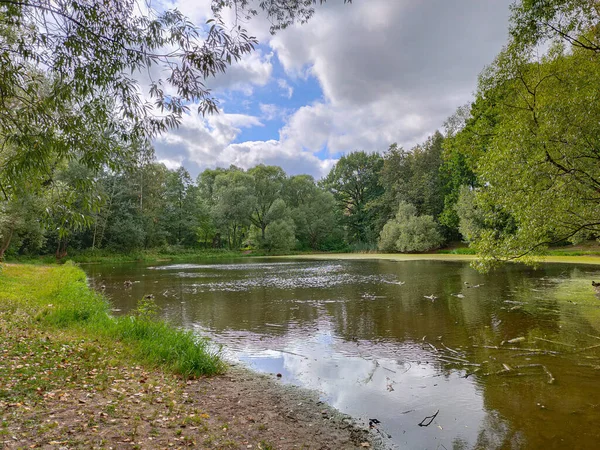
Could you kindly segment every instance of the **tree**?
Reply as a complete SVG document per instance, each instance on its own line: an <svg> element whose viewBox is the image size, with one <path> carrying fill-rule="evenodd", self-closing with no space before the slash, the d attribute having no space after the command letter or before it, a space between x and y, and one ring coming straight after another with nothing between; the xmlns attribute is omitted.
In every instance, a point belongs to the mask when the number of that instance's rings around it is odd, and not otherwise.
<svg viewBox="0 0 600 450"><path fill-rule="evenodd" d="M316 189L316 184L314 178L309 175L295 175L297 176L292 176L286 179L283 186L282 197L290 208L296 208L310 201L311 197Z"/></svg>
<svg viewBox="0 0 600 450"><path fill-rule="evenodd" d="M475 188L477 184L477 178L473 169L475 165L473 160L469 159L470 155L462 151L457 135L465 129L471 110L471 105L467 104L461 107L445 122L446 134L443 144L443 161L439 169L440 182L443 196L443 210L438 218L440 224L444 226L447 237L454 240L460 238L459 225L460 220L457 211L457 206L463 187ZM460 134L464 140L466 133ZM473 138L473 134L468 137Z"/></svg>
<svg viewBox="0 0 600 450"><path fill-rule="evenodd" d="M17 250L25 244L30 251L37 251L41 248L45 241L44 234L44 225L41 220L42 215L45 207L43 199L37 196L31 194L26 185L17 190L13 190L13 195L10 197L0 197L0 261L2 261L6 252L11 246Z"/></svg>
<svg viewBox="0 0 600 450"><path fill-rule="evenodd" d="M343 223L347 227L349 240L353 243L367 243L374 242L377 236L376 221L377 210L371 207L376 201L384 192L379 180L379 176L383 163L382 157L376 153L369 154L363 151L357 151L341 157L326 177L322 181L322 185L328 189L334 196L343 215Z"/></svg>
<svg viewBox="0 0 600 450"><path fill-rule="evenodd" d="M424 144L413 147L409 153L395 144L391 145L384 156L383 167L381 175L381 182L386 192L382 198L389 209L389 215L394 213L398 204L403 201L410 203L416 207L418 214L427 214L437 217L443 209L443 201L442 186L440 180L439 171L442 164L442 145L444 137L437 131Z"/></svg>
<svg viewBox="0 0 600 450"><path fill-rule="evenodd" d="M552 46L546 55L538 60L533 59L531 54L511 45L499 55L495 62L481 77L478 96L479 109L486 109L491 112L479 117L472 113L472 122L461 134L470 133L469 129L477 128L477 134L487 136L486 145L477 156L476 172L481 188L477 192L477 203L488 217L497 216L496 221L502 223L502 216L510 217L515 226L505 226L482 233L474 245L481 252L483 268L508 259L524 258L525 262L532 261L552 243L577 240L582 233L600 235L600 158L597 150L600 143L600 126L596 118L600 112L600 99L597 87L600 82L600 55L579 46L566 47L561 42ZM473 146L464 146L463 151L468 154Z"/></svg>
<svg viewBox="0 0 600 450"><path fill-rule="evenodd" d="M440 247L443 242L443 239L432 216L426 215L418 216L416 207L406 202L401 202L396 213L395 217L386 223L381 233L378 246L380 250L390 252L422 252L431 250Z"/></svg>
<svg viewBox="0 0 600 450"><path fill-rule="evenodd" d="M239 249L243 240L245 231L250 224L250 217L253 210L253 206L255 201L253 197L253 180L251 176L243 171L238 169L233 169L217 176L214 183L215 201L213 208L213 216L218 227L227 237L227 241L229 249Z"/></svg>
<svg viewBox="0 0 600 450"><path fill-rule="evenodd" d="M84 0L30 0L24 1L2 0L0 4L0 109L0 144L11 143L20 150L3 168L17 176L27 170L42 172L52 165L49 156L57 154L68 159L78 156L91 168L98 169L104 164L115 165L132 142L145 140L178 124L183 114L192 106L202 113L218 112L217 102L205 84L205 79L226 71L228 66L253 50L258 42L240 25L260 12L265 13L273 33L296 22L304 23L312 17L316 1L268 1L255 4L247 0L211 0L213 17L203 28L192 23L176 9L157 10L150 3L133 0L88 1ZM230 8L235 13L235 27L225 22L224 12ZM143 85L138 79L148 78Z"/></svg>
<svg viewBox="0 0 600 450"><path fill-rule="evenodd" d="M249 219L261 232L261 239L265 240L265 233L270 221L280 219L271 212L272 205L281 197L284 183L286 178L285 172L279 166L266 166L261 164L249 170L248 173L252 178L253 182L253 196L254 202L252 206L252 213Z"/></svg>
<svg viewBox="0 0 600 450"><path fill-rule="evenodd" d="M464 185L460 189L457 201L454 206L455 212L459 222L458 227L461 234L465 242L476 242L480 239L482 234L486 227L485 216L482 210L476 204L476 192L468 186Z"/></svg>
<svg viewBox="0 0 600 450"><path fill-rule="evenodd" d="M170 171L166 181L165 203L165 217L166 229L169 234L169 243L179 245L185 244L189 245L196 242L198 224L196 220L199 205L197 197L197 189L193 184L191 177L185 168L181 167L174 171Z"/></svg>
<svg viewBox="0 0 600 450"><path fill-rule="evenodd" d="M331 193L320 189L313 184L311 191L304 194L302 203L292 210L292 215L296 228L297 237L302 247L314 250L322 250L326 246L328 241L335 237L339 228L336 213L336 206L334 197Z"/></svg>
<svg viewBox="0 0 600 450"><path fill-rule="evenodd" d="M512 5L512 12L510 24L510 30L512 38L512 42L522 49L530 49L551 41L562 41L576 48L590 51L596 53L600 53L600 30L597 25L600 21L600 9L596 2L587 0L521 0Z"/></svg>
<svg viewBox="0 0 600 450"><path fill-rule="evenodd" d="M288 218L283 219L279 219L272 222L268 225L263 243L264 248L269 251L288 251L294 247L295 247L295 235L294 222Z"/></svg>

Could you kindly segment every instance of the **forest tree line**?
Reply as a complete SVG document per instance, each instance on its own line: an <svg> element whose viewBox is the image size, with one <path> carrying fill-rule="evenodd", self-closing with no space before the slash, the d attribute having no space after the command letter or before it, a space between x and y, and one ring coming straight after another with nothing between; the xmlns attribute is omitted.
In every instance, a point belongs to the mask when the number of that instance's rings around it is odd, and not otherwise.
<svg viewBox="0 0 600 450"><path fill-rule="evenodd" d="M52 189L33 191L26 189L27 182L16 201L2 203L0 226L4 231L0 250L13 254L55 253L60 258L69 250L104 249L120 252L171 247L196 248L256 249L281 252L296 250L336 251L376 249L378 245L384 251L427 251L459 236L457 227L444 223L445 199L451 192L449 168L443 157L443 135L437 133L424 143L407 152L395 144L382 154L357 151L343 156L325 178L317 181L309 175L288 176L281 167L260 165L247 170L237 167L206 169L194 180L185 168L170 170L160 163L153 161L151 149L146 149L144 157L129 163L126 170L114 171L107 168L94 174L76 160L66 163L56 171ZM392 235L404 239L401 247L390 241Z"/></svg>
<svg viewBox="0 0 600 450"><path fill-rule="evenodd" d="M366 149L344 155L324 179L316 181L306 176L288 176L278 167L260 166L247 170L233 167L205 171L194 181L184 169L172 171L154 161L149 143L158 134L178 124L193 102L202 113L214 113L217 105L202 81L227 69L231 62L252 51L256 42L243 33L230 40L219 14L227 2L216 2L216 24L203 42L198 42L194 27L175 10L147 18L138 18L134 2L96 2L85 6L77 0L55 6L68 25L50 28L38 1L0 9L0 254L55 253L61 258L70 249L106 248L118 251L169 246L287 251L291 249L342 250L426 251L455 240L467 241L479 254L483 268L514 258L532 259L550 246L599 237L600 228L600 7L589 0L518 0L512 6L507 46L481 74L474 100L448 119L444 130L414 148ZM138 95L138 84L126 74L158 64L182 76L171 76L164 82L174 84L179 96L168 96L159 81L150 87L150 96L164 113L155 116ZM301 18L293 6L288 15L275 15L274 32ZM180 48L185 64L166 59L159 50L167 44ZM61 33L73 25L79 33ZM119 45L106 48L106 38ZM89 30L104 29L105 37Z"/></svg>

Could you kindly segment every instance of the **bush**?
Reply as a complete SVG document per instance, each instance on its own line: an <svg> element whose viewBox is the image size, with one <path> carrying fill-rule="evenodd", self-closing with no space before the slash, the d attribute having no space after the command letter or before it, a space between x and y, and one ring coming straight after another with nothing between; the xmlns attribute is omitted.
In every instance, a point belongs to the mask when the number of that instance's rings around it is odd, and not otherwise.
<svg viewBox="0 0 600 450"><path fill-rule="evenodd" d="M296 246L295 234L295 229L294 222L290 219L279 219L269 224L265 231L265 238L263 244L264 248L269 251L288 251Z"/></svg>
<svg viewBox="0 0 600 450"><path fill-rule="evenodd" d="M385 224L380 235L378 246L381 251L390 252L423 252L438 248L443 244L443 238L433 217L428 215L417 216L415 207L409 203L401 202L398 209L396 216Z"/></svg>
<svg viewBox="0 0 600 450"><path fill-rule="evenodd" d="M401 229L400 224L396 220L392 219L385 224L380 234L380 237L378 245L379 250L386 252L393 252L397 251L396 247L396 243L400 237Z"/></svg>

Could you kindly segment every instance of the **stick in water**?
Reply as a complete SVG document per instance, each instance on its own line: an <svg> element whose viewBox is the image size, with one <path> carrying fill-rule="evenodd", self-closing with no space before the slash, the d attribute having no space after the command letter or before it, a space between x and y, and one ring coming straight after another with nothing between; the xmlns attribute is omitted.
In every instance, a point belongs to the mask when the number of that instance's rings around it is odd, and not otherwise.
<svg viewBox="0 0 600 450"><path fill-rule="evenodd" d="M418 426L422 427L426 427L430 425L439 413L439 409L434 415L425 417L418 425Z"/></svg>

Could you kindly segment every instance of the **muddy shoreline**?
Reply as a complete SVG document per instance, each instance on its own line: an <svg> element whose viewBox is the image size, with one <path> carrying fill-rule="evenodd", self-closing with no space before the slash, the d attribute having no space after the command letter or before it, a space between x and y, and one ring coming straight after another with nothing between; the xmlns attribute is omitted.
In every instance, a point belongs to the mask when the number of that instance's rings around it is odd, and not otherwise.
<svg viewBox="0 0 600 450"><path fill-rule="evenodd" d="M200 448L269 449L349 449L382 448L382 443L367 427L320 401L315 392L282 383L273 375L259 374L235 364L223 375L185 381L171 374L158 371L149 371L138 366L105 368L97 372L108 376L109 381L103 390L89 383L81 389L63 389L48 393L38 404L0 402L0 414L5 425L0 440L2 448L86 449L97 448L128 449Z"/></svg>

